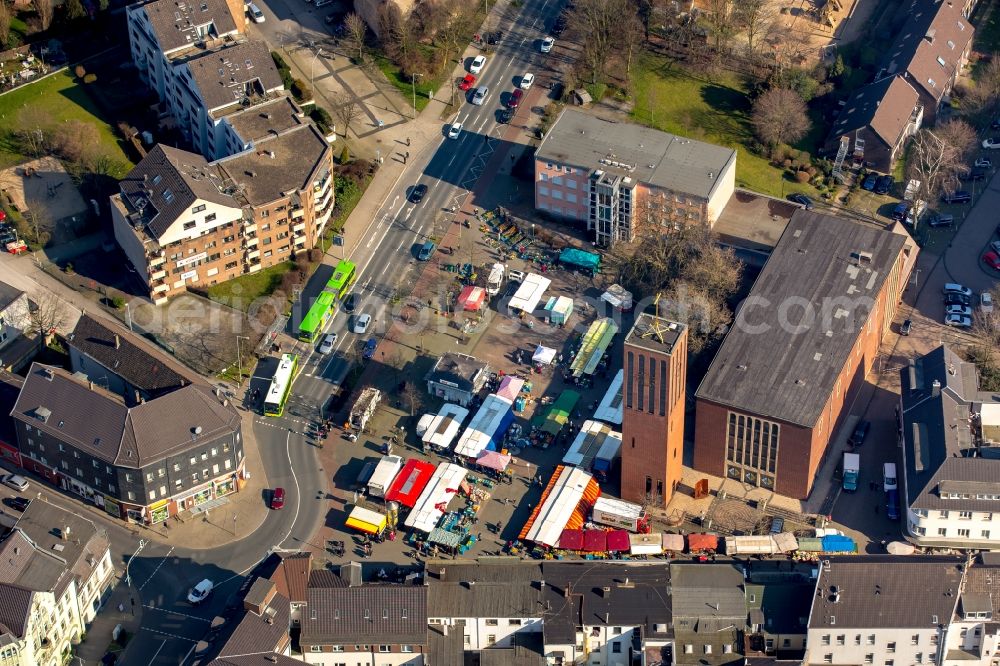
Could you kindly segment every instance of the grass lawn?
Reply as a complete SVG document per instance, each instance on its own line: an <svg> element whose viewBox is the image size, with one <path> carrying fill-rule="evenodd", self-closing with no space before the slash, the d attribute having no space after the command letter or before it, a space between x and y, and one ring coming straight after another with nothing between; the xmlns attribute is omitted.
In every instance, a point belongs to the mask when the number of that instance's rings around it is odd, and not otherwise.
<svg viewBox="0 0 1000 666"><path fill-rule="evenodd" d="M104 150L114 163L120 164L122 173L110 174L117 178L123 178L131 167L131 162L119 143L115 130L100 117L97 108L85 90L85 85L77 83L69 71L65 70L45 79L26 85L0 97L0 116L6 129L16 128L20 123L56 124L70 120L79 120L96 125L99 132ZM4 133L0 138L0 169L25 161L27 157L20 153L15 143Z"/></svg>
<svg viewBox="0 0 1000 666"><path fill-rule="evenodd" d="M281 285L282 276L294 267L294 262L285 262L219 284L208 287L207 291L210 299L238 310L245 311L255 299L268 296Z"/></svg>
<svg viewBox="0 0 1000 666"><path fill-rule="evenodd" d="M782 170L771 166L766 158L748 150L753 140L749 119L751 104L742 83L734 73L723 72L712 80L693 76L667 58L647 56L640 64L635 77L635 106L632 114L636 121L682 136L737 149L736 186L779 197L798 190L815 196L815 188L783 178ZM814 122L813 130L795 147L813 154L817 142L822 141L823 128Z"/></svg>
<svg viewBox="0 0 1000 666"><path fill-rule="evenodd" d="M382 54L373 54L374 59L379 68L391 84L395 87L412 103L414 88L409 77L403 74L402 69ZM418 114L429 104L429 92L442 90L444 75L434 78L423 76L418 77L415 88L416 94L415 104ZM430 52L432 57L434 57L433 49L421 44L421 48Z"/></svg>

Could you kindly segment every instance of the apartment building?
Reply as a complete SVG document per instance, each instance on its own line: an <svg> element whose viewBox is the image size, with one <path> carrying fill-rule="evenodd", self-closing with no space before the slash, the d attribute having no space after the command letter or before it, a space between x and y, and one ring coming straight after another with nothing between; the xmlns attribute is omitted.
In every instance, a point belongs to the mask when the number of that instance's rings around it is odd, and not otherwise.
<svg viewBox="0 0 1000 666"><path fill-rule="evenodd" d="M955 612L947 628L940 660L941 666L970 666L970 662L984 666L992 666L997 663L1000 646L1000 625L995 619L1000 611L1000 556L992 552L983 552L967 568Z"/></svg>
<svg viewBox="0 0 1000 666"><path fill-rule="evenodd" d="M334 206L332 152L326 140L286 97L242 115L235 122L245 131L257 134L250 149L210 163L196 154L158 144L120 183L119 192L110 198L116 240L148 289L150 299L158 304L194 285L205 287L291 259L298 252L312 248L320 238Z"/></svg>
<svg viewBox="0 0 1000 666"><path fill-rule="evenodd" d="M810 614L805 664L864 665L881 666L939 664L941 651L949 624L956 610L965 571L965 559L959 557L895 556L832 557L821 562Z"/></svg>
<svg viewBox="0 0 1000 666"><path fill-rule="evenodd" d="M743 655L747 610L744 588L744 573L739 563L731 562L718 564L673 563L670 567L674 639L675 643L674 663L680 666L704 666L705 662L719 666L744 664Z"/></svg>
<svg viewBox="0 0 1000 666"><path fill-rule="evenodd" d="M645 225L714 224L734 192L736 154L734 150L669 134L638 125L602 119L573 108L565 108L547 133L535 154L535 208L552 215L583 223L599 245L608 245L615 242L631 242Z"/></svg>
<svg viewBox="0 0 1000 666"><path fill-rule="evenodd" d="M974 365L963 360L948 346L943 345L923 356L912 360L900 370L901 386L898 435L903 461L900 478L907 539L921 547L1000 549L1000 395L979 391L977 370Z"/></svg>
<svg viewBox="0 0 1000 666"><path fill-rule="evenodd" d="M156 523L208 501L238 491L246 481L240 416L228 400L208 387L197 384L188 385L157 398L131 406L121 397L80 376L58 368L34 363L30 369L11 412L22 466L61 488L74 493L113 516L137 523Z"/></svg>
<svg viewBox="0 0 1000 666"><path fill-rule="evenodd" d="M0 349L4 348L7 344L28 331L31 325L28 298L26 293L0 280Z"/></svg>
<svg viewBox="0 0 1000 666"><path fill-rule="evenodd" d="M828 446L875 361L881 341L894 317L918 250L907 235L816 212L800 210L794 214L739 312L697 391L693 468L796 498L807 498Z"/></svg>

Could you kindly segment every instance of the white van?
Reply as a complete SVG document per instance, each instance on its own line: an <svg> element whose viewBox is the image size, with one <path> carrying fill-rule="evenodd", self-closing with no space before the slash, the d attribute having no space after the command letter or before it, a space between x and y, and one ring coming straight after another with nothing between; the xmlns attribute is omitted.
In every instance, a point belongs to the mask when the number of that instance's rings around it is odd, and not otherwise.
<svg viewBox="0 0 1000 666"><path fill-rule="evenodd" d="M883 479L884 491L887 492L891 490L897 489L897 482L896 467L895 463L885 463L883 467Z"/></svg>
<svg viewBox="0 0 1000 666"><path fill-rule="evenodd" d="M265 22L265 16L259 7L255 4L251 2L247 7L248 11L253 22L257 23L261 23Z"/></svg>

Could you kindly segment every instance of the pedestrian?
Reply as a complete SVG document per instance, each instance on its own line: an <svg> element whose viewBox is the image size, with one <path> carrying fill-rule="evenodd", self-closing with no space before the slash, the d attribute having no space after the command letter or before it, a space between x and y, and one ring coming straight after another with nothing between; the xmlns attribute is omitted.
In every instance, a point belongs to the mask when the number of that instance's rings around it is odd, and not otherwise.
<svg viewBox="0 0 1000 666"><path fill-rule="evenodd" d="M408 159L410 155L409 151L406 151L405 154L405 158Z"/></svg>
<svg viewBox="0 0 1000 666"><path fill-rule="evenodd" d="M406 137L406 146L409 147L410 147L410 137Z"/></svg>

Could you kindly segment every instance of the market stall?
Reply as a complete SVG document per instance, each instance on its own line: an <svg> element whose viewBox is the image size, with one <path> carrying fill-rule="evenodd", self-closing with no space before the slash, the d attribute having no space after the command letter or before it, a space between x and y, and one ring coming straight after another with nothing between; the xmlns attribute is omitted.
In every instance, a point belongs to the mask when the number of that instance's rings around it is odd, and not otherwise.
<svg viewBox="0 0 1000 666"><path fill-rule="evenodd" d="M375 535L380 534L385 528L387 524L387 516L371 509L360 506L354 506L346 521L346 527L368 534Z"/></svg>
<svg viewBox="0 0 1000 666"><path fill-rule="evenodd" d="M594 414L595 419L615 425L621 425L623 420L623 389L624 369L617 372L608 389Z"/></svg>
<svg viewBox="0 0 1000 666"><path fill-rule="evenodd" d="M418 459L410 459L406 463L393 482L385 496L385 501L394 501L408 508L412 508L434 473L436 467L432 464Z"/></svg>
<svg viewBox="0 0 1000 666"><path fill-rule="evenodd" d="M691 553L713 553L717 552L719 547L718 542L718 536L714 534L698 533L687 535L688 551Z"/></svg>
<svg viewBox="0 0 1000 666"><path fill-rule="evenodd" d="M609 447L608 451L617 454L621 443L621 433L615 432L606 424L592 420L585 420L581 426L573 442L562 459L563 464L576 466L589 471L597 458L599 453L607 442L618 445ZM607 468L610 469L610 460Z"/></svg>
<svg viewBox="0 0 1000 666"><path fill-rule="evenodd" d="M601 491L599 485L589 473L579 469L560 465L556 469L543 493L539 503L532 512L520 533L519 540L528 541L547 546L556 546L564 529L580 529Z"/></svg>
<svg viewBox="0 0 1000 666"><path fill-rule="evenodd" d="M607 533L607 551L612 553L629 552L631 547L630 536L628 532L624 530L612 530Z"/></svg>
<svg viewBox="0 0 1000 666"><path fill-rule="evenodd" d="M535 273L531 273L526 276L513 296L510 300L508 305L511 310L518 311L529 314L533 313L545 292L551 284L551 280Z"/></svg>
<svg viewBox="0 0 1000 666"><path fill-rule="evenodd" d="M439 450L449 449L458 434L462 424L469 415L469 410L453 403L445 403L438 414L434 416L422 438L425 447L429 445Z"/></svg>
<svg viewBox="0 0 1000 666"><path fill-rule="evenodd" d="M463 486L468 473L466 469L458 465L447 463L440 463L419 496L404 523L405 526L426 533L431 532L437 525L442 515L446 514L448 505L454 496L459 493Z"/></svg>
<svg viewBox="0 0 1000 666"><path fill-rule="evenodd" d="M618 332L618 326L611 318L602 318L593 322L584 335L579 349L576 354L571 365L571 369L573 376L578 378L584 375L591 375L596 371L603 359L605 353Z"/></svg>
<svg viewBox="0 0 1000 666"><path fill-rule="evenodd" d="M574 307L574 303L573 299L565 296L557 296L549 298L545 306L545 317L550 324L557 325L563 325L567 323L572 314Z"/></svg>
<svg viewBox="0 0 1000 666"><path fill-rule="evenodd" d="M481 467L495 471L499 473L504 472L512 460L512 456L494 451L487 450L480 453L476 460L476 464Z"/></svg>
<svg viewBox="0 0 1000 666"><path fill-rule="evenodd" d="M602 294L601 299L618 312L631 310L633 306L633 294L618 284L613 284Z"/></svg>
<svg viewBox="0 0 1000 666"><path fill-rule="evenodd" d="M685 549L685 540L684 535L671 533L662 533L662 547L663 551L667 552L682 553Z"/></svg>
<svg viewBox="0 0 1000 666"><path fill-rule="evenodd" d="M427 543L447 549L453 555L458 553L464 541L469 538L468 534L452 532L439 528L435 528L428 534Z"/></svg>
<svg viewBox="0 0 1000 666"><path fill-rule="evenodd" d="M561 534L558 543L558 548L565 550L578 551L583 549L584 535L583 530L577 529L564 529Z"/></svg>
<svg viewBox="0 0 1000 666"><path fill-rule="evenodd" d="M526 381L516 376L508 375L503 377L496 392L499 397L504 398L513 402L517 400L520 396Z"/></svg>
<svg viewBox="0 0 1000 666"><path fill-rule="evenodd" d="M779 552L786 553L793 552L798 549L798 541L793 532L783 532L778 534L774 535L774 540Z"/></svg>
<svg viewBox="0 0 1000 666"><path fill-rule="evenodd" d="M532 364L537 368L548 366L553 364L557 353L555 349L539 345L538 345L532 357Z"/></svg>
<svg viewBox="0 0 1000 666"><path fill-rule="evenodd" d="M663 553L663 546L662 541L664 535L658 534L629 534L629 549L632 555L658 555Z"/></svg>
<svg viewBox="0 0 1000 666"><path fill-rule="evenodd" d="M514 415L512 410L513 402L506 398L502 398L495 394L489 394L455 445L455 451L457 455L463 456L475 460L483 450L497 450L502 442L507 431L514 420Z"/></svg>
<svg viewBox="0 0 1000 666"><path fill-rule="evenodd" d="M591 553L602 553L607 552L608 548L607 537L608 532L602 529L589 529L584 530L583 543L583 551Z"/></svg>
<svg viewBox="0 0 1000 666"><path fill-rule="evenodd" d="M466 311L479 311L483 306L486 301L487 295L486 290L481 287L469 285L464 287L460 293L457 302L458 307Z"/></svg>
<svg viewBox="0 0 1000 666"><path fill-rule="evenodd" d="M577 268L594 275L600 272L601 255L573 248L564 248L560 253L558 260L560 264L572 268Z"/></svg>
<svg viewBox="0 0 1000 666"><path fill-rule="evenodd" d="M549 410L544 423L541 428L543 432L549 435L554 436L558 434L569 420L573 410L580 398L580 394L572 390L564 390L552 405Z"/></svg>

